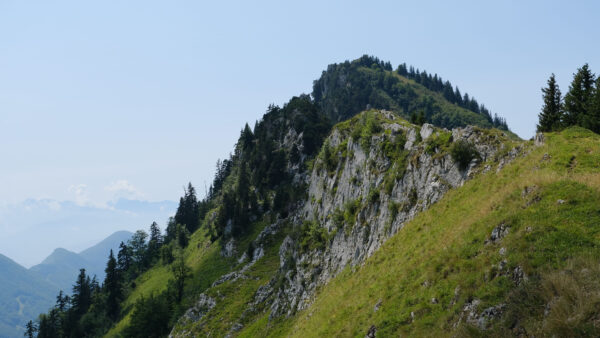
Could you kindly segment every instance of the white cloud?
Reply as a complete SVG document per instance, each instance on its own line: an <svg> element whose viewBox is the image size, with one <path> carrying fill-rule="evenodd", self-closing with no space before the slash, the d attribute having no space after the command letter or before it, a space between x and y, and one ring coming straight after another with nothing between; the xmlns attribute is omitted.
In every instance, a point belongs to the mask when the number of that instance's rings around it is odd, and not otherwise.
<svg viewBox="0 0 600 338"><path fill-rule="evenodd" d="M71 185L68 190L73 193L74 193L75 197L74 198L75 203L80 206L84 206L88 204L90 202L87 191L87 185L85 184L78 184L76 185Z"/></svg>
<svg viewBox="0 0 600 338"><path fill-rule="evenodd" d="M142 193L130 183L126 180L119 180L112 183L105 187L105 190L112 193L114 198L119 198L123 197L133 199L138 199L144 197L144 194Z"/></svg>

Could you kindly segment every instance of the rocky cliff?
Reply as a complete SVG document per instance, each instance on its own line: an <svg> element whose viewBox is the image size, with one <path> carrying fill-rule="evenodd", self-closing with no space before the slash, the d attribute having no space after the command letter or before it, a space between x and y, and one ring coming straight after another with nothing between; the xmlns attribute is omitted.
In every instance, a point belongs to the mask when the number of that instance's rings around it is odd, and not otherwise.
<svg viewBox="0 0 600 338"><path fill-rule="evenodd" d="M412 125L391 112L371 110L360 114L349 120L336 125L324 143L318 156L301 171L301 166L288 167L289 171L294 173L297 182L306 186L306 196L287 217L278 219L262 231L253 242L252 258L243 252L239 262L246 262L241 269L223 276L213 287L221 283L243 277L246 270L262 257L270 236L286 229L288 233L279 248L279 269L267 284L258 288L246 311L253 311L257 308L270 308L269 318L287 316L310 306L317 287L325 284L346 267L360 264L371 255L391 236L401 230L405 223L437 201L449 190L459 186L479 172L499 168L520 153L520 148L513 148L507 136L500 131L470 127L448 130L436 128L428 124L420 126ZM185 314L174 329L172 336L184 336L190 332L181 329L200 320L218 301L203 294L198 303ZM290 132L281 146L294 146L295 132Z"/></svg>

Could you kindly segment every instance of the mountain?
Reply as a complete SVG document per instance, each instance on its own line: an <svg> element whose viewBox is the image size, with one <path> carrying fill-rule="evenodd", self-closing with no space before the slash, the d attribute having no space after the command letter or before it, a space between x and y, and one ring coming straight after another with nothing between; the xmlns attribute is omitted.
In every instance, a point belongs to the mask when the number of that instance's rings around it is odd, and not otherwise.
<svg viewBox="0 0 600 338"><path fill-rule="evenodd" d="M110 250L113 250L115 257L116 257L119 250L119 245L121 242L126 243L132 237L133 233L126 231L119 231L112 234L97 244L80 252L79 256L87 262L86 269L91 276L96 275L101 281L104 277L104 271ZM74 280L74 279L71 280L71 284Z"/></svg>
<svg viewBox="0 0 600 338"><path fill-rule="evenodd" d="M57 293L61 290L67 294L71 293L72 287L81 268L85 268L91 275L95 274L100 282L104 279L104 270L110 249L117 250L121 241L127 242L133 234L127 231L117 231L97 244L85 250L78 254L62 248L55 249L43 262L28 269L23 267L0 253L0 337L22 337L25 324L30 320L35 320L40 313L44 313L55 304Z"/></svg>
<svg viewBox="0 0 600 338"><path fill-rule="evenodd" d="M66 293L70 295L72 286L81 268L86 269L86 273L92 276L96 276L100 283L104 278L104 271L110 250L112 249L116 256L120 242L127 242L133 234L127 231L119 231L112 234L97 244L79 253L75 253L61 248L55 249L52 254L39 264L29 268L34 272L50 283Z"/></svg>
<svg viewBox="0 0 600 338"><path fill-rule="evenodd" d="M55 296L58 290L56 287L45 281L39 276L16 263L0 253L0 337L17 337L22 336L25 324L28 320L36 318L38 314L47 310L54 302Z"/></svg>
<svg viewBox="0 0 600 338"><path fill-rule="evenodd" d="M597 262L600 255L600 183L600 136L576 126L557 133L538 134L534 140L523 141L508 131L504 121L456 90L452 96L440 78L400 67L398 71L370 56L353 61L330 66L314 84L313 96L299 95L281 107L272 105L253 129L245 125L230 157L220 163L207 197L197 202L192 185L187 188L173 220L168 226L164 239L146 247L135 245L136 256L121 281L115 276L112 289L89 289L96 299L76 322L60 329L110 337L131 336L278 336L318 337L325 336L599 336L600 270ZM122 292L124 300L107 306L103 299L116 299ZM76 310L66 310L61 315L78 316Z"/></svg>
<svg viewBox="0 0 600 338"><path fill-rule="evenodd" d="M31 267L30 270L43 278L47 282L59 289L69 294L71 287L80 268L84 268L89 264L86 260L76 253L67 250L62 248L57 248L43 261L39 264Z"/></svg>

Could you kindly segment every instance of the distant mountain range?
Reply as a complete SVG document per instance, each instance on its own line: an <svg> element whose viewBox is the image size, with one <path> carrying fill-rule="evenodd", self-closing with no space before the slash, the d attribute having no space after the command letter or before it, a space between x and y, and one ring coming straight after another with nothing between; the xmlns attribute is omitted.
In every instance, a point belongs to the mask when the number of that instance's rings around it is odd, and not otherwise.
<svg viewBox="0 0 600 338"><path fill-rule="evenodd" d="M5 256L0 254L0 337L19 337L23 335L24 326L26 322L37 317L41 313L47 311L55 302L55 298L59 291L63 290L66 294L70 294L72 286L81 268L85 268L88 275L96 275L100 283L104 277L104 270L109 253L111 249L117 253L120 242L125 242L131 238L132 233L127 231L118 231L91 247L78 253L61 248L57 248L45 259L39 264L27 269Z"/></svg>

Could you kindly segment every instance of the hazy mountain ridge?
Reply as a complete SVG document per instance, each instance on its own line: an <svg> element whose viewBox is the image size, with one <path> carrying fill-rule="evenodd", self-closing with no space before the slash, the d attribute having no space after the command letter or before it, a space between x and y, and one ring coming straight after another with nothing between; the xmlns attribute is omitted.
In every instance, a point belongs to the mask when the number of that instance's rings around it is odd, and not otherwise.
<svg viewBox="0 0 600 338"><path fill-rule="evenodd" d="M96 275L99 281L103 281L106 262L110 249L117 250L121 241L126 242L133 234L127 230L114 233L97 244L79 253L75 253L62 248L57 248L39 264L27 269L0 253L0 337L17 337L22 336L25 324L28 320L37 318L39 314L46 311L55 304L57 294L61 289L66 294L70 294L74 282L81 268L85 268L92 276Z"/></svg>

